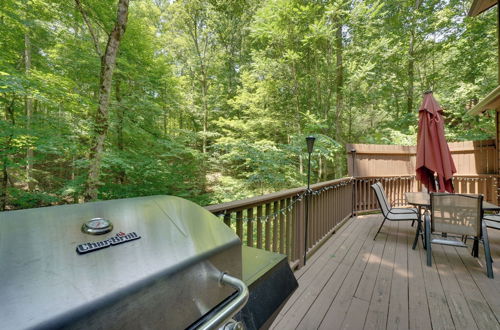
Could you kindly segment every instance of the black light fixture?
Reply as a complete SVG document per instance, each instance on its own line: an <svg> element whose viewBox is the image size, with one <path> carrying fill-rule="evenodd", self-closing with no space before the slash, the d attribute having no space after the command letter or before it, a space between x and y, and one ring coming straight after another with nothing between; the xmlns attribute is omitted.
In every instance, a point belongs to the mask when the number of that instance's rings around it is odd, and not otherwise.
<svg viewBox="0 0 500 330"><path fill-rule="evenodd" d="M316 138L313 136L308 136L307 138L306 136L307 149L309 154L311 154L313 150L314 145Z"/></svg>
<svg viewBox="0 0 500 330"><path fill-rule="evenodd" d="M311 154L313 151L314 143L316 139L314 136L307 136L306 139L308 155L308 164L307 187L306 195L305 216L305 234L304 261L304 265L306 265L307 249L308 224L309 211L310 193L311 195L310 184L310 178L311 158Z"/></svg>

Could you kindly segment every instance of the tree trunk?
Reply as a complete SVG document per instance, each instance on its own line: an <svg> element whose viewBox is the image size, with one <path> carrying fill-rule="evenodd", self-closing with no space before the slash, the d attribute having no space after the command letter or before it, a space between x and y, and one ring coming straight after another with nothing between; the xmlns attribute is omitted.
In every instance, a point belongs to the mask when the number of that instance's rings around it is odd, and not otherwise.
<svg viewBox="0 0 500 330"><path fill-rule="evenodd" d="M90 166L84 196L86 201L97 199L98 188L101 168L101 162L104 149L104 144L109 126L108 119L109 115L108 110L112 79L117 54L121 40L125 32L128 16L128 12L129 0L118 0L117 17L114 28L109 36L104 55L101 58L101 68L98 106L94 121L94 134L90 152Z"/></svg>
<svg viewBox="0 0 500 330"><path fill-rule="evenodd" d="M300 122L301 124L300 104L300 100L299 96L300 91L297 73L296 65L295 61L294 61L291 66L293 78L293 91L294 95L295 117L295 121L297 126L296 131L297 129L297 134L300 135L301 133L301 127Z"/></svg>
<svg viewBox="0 0 500 330"><path fill-rule="evenodd" d="M203 143L202 148L203 154L206 154L207 150L207 143L208 121L208 110L207 97L208 91L207 76L204 69L202 69L202 80L201 84L202 92L202 96L203 118Z"/></svg>
<svg viewBox="0 0 500 330"><path fill-rule="evenodd" d="M124 124L124 109L122 103L122 97L120 87L120 80L118 79L116 83L115 90L115 95L117 103L117 147L121 155L124 150L123 128ZM122 185L125 181L125 176L126 174L123 168L120 168L117 173L118 177L118 183Z"/></svg>
<svg viewBox="0 0 500 330"><path fill-rule="evenodd" d="M168 132L168 122L169 120L168 115L169 115L168 111L167 102L168 101L167 94L167 90L165 86L164 90L163 105L163 133L164 137L166 137Z"/></svg>
<svg viewBox="0 0 500 330"><path fill-rule="evenodd" d="M408 77L407 100L407 113L411 113L413 111L414 91L415 69L415 53L414 49L415 45L416 22L414 20L411 25L410 34L409 46L408 55ZM418 9L420 4L420 0L415 0L415 13Z"/></svg>
<svg viewBox="0 0 500 330"><path fill-rule="evenodd" d="M341 132L341 117L343 110L344 105L343 102L343 87L344 81L343 70L343 47L342 24L341 17L337 17L337 25L335 41L336 55L336 90L335 88L336 96L336 108L335 131L335 138L338 142L340 140Z"/></svg>
<svg viewBox="0 0 500 330"><path fill-rule="evenodd" d="M319 155L318 160L318 182L321 182L323 178L323 164L321 155Z"/></svg>
<svg viewBox="0 0 500 330"><path fill-rule="evenodd" d="M30 144L27 149L26 160L26 179L29 191L32 191L34 188L34 180L32 176L33 166L33 149ZM28 30L24 35L24 56L25 74L28 80L31 73L31 42ZM28 92L25 98L26 124L26 128L29 135L31 132L31 124L33 112L33 100L31 96Z"/></svg>
<svg viewBox="0 0 500 330"><path fill-rule="evenodd" d="M408 78L407 99L407 113L411 113L413 110L414 87L414 31L412 30L411 32L409 44L408 61Z"/></svg>
<svg viewBox="0 0 500 330"><path fill-rule="evenodd" d="M8 192L7 190L9 181L8 168L9 158L9 154L13 137L12 131L8 137L3 149L2 170L2 178L0 196L0 210L5 212L6 208L8 199ZM14 106L15 98L13 98L9 105L5 109L5 120L8 121L10 120L12 126L15 127Z"/></svg>

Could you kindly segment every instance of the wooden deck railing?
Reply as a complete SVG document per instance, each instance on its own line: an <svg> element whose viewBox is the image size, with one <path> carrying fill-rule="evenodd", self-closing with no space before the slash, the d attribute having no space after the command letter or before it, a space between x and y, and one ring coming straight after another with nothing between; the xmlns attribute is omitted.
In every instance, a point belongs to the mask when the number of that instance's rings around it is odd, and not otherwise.
<svg viewBox="0 0 500 330"><path fill-rule="evenodd" d="M306 249L308 257L320 246L346 221L354 214L378 210L378 204L370 186L378 180L382 183L392 206L406 206L404 192L420 190L420 184L416 181L415 176L387 176L385 177L369 177L345 178L311 185L308 228L307 250L305 246L305 207L307 192L305 187L287 190L243 200L208 206L206 209L219 216L224 223L234 229L245 245L288 255L289 260L292 266L302 266ZM498 204L498 183L500 176L494 175L454 176L454 185L457 193L476 193L483 194L486 200Z"/></svg>
<svg viewBox="0 0 500 330"><path fill-rule="evenodd" d="M234 229L245 245L281 253L287 254L292 265L297 266L303 263L305 247L305 214L306 188L302 187L242 200L209 206L205 208L218 216L229 226ZM333 234L340 225L351 217L352 211L353 181L351 177L311 185L308 228L307 253L311 254L328 238Z"/></svg>

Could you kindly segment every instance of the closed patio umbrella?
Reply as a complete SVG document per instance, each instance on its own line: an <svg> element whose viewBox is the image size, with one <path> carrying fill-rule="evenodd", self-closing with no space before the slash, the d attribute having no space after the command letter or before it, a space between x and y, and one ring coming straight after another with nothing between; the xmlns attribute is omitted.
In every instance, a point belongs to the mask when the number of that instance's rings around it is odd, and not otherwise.
<svg viewBox="0 0 500 330"><path fill-rule="evenodd" d="M416 176L427 188L431 192L436 192L434 173L438 175L439 192L454 192L452 181L452 177L456 170L444 133L444 123L442 113L443 111L433 96L432 92L426 92L421 106L419 110L419 120L417 142L416 165Z"/></svg>

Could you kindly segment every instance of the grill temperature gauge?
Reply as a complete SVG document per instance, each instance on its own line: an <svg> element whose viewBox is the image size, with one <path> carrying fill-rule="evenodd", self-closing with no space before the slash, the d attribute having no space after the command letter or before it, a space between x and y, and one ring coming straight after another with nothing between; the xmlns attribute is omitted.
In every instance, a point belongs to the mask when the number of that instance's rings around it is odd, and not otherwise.
<svg viewBox="0 0 500 330"><path fill-rule="evenodd" d="M89 234L95 235L99 235L107 233L111 231L112 231L113 227L112 223L110 221L103 218L94 218L90 220L83 224L82 229L83 232Z"/></svg>

